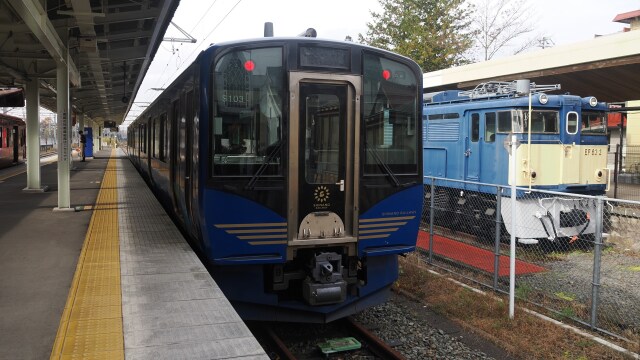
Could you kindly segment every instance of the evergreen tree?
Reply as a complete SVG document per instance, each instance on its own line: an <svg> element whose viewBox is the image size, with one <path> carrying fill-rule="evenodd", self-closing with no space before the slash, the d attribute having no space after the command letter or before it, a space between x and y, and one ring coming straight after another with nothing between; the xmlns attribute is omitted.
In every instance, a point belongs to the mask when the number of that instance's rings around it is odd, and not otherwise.
<svg viewBox="0 0 640 360"><path fill-rule="evenodd" d="M373 21L367 24L368 30L366 36L359 34L359 41L365 44L393 51L411 58L419 64L424 73L469 63L464 54L473 46L473 34L470 29L472 8L466 5L465 0L378 0L384 11L380 14L371 11Z"/></svg>

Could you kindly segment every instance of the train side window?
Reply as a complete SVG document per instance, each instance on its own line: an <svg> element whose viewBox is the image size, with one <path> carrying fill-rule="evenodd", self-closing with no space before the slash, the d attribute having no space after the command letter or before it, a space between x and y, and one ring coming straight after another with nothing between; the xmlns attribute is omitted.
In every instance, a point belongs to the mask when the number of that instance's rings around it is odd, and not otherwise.
<svg viewBox="0 0 640 360"><path fill-rule="evenodd" d="M4 147L3 146L3 129L4 128L0 127L0 148Z"/></svg>
<svg viewBox="0 0 640 360"><path fill-rule="evenodd" d="M496 115L493 111L489 113L485 113L485 134L484 136L485 142L495 142L496 124Z"/></svg>
<svg viewBox="0 0 640 360"><path fill-rule="evenodd" d="M568 134L576 134L578 130L578 116L577 112L572 111L572 112L567 113L567 118L566 129Z"/></svg>
<svg viewBox="0 0 640 360"><path fill-rule="evenodd" d="M151 154L153 158L157 158L158 156L157 146L159 145L158 138L159 133L157 130L157 123L158 125L157 119L153 118L155 119L150 119L151 129L152 134L151 135L151 149L152 154Z"/></svg>
<svg viewBox="0 0 640 360"><path fill-rule="evenodd" d="M160 116L159 127L159 159L164 162L165 161L165 157L166 151L165 153L166 143L166 128L167 118L166 113L164 113Z"/></svg>
<svg viewBox="0 0 640 360"><path fill-rule="evenodd" d="M478 113L473 113L471 117L471 141L474 142L478 142L479 140L480 128L480 117Z"/></svg>
<svg viewBox="0 0 640 360"><path fill-rule="evenodd" d="M498 132L504 133L508 133L512 131L512 116L511 111L501 111L497 113L498 115Z"/></svg>

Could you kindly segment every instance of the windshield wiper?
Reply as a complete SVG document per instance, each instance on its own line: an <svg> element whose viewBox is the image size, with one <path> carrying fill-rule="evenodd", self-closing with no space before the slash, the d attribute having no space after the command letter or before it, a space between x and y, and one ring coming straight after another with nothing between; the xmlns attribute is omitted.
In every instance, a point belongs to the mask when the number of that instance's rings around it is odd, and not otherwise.
<svg viewBox="0 0 640 360"><path fill-rule="evenodd" d="M280 153L280 149L282 148L284 141L281 140L272 150L265 158L260 166L248 183L245 187L245 190L254 190L256 183L267 168L270 163L276 156L276 155Z"/></svg>
<svg viewBox="0 0 640 360"><path fill-rule="evenodd" d="M365 142L365 146L366 150L370 152L373 157L376 161L379 166L386 174L390 179L394 186L399 187L400 183L398 179L392 171L387 164L382 161L375 150L370 147L369 147L368 143Z"/></svg>

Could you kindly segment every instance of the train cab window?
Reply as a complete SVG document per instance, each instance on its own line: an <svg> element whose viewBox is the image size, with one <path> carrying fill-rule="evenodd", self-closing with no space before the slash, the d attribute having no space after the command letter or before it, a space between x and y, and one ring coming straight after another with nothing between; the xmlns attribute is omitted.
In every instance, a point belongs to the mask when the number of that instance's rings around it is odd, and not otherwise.
<svg viewBox="0 0 640 360"><path fill-rule="evenodd" d="M531 133L540 133L557 134L559 131L559 119L557 111L541 110L532 110L531 129ZM528 110L518 110L522 114L523 122L524 132L528 132L529 120Z"/></svg>
<svg viewBox="0 0 640 360"><path fill-rule="evenodd" d="M388 171L398 174L417 174L417 149L422 148L416 135L418 96L417 81L416 76L410 68L403 64L392 60L365 52L363 59L363 105L365 154L364 161L364 175L388 175Z"/></svg>
<svg viewBox="0 0 640 360"><path fill-rule="evenodd" d="M567 114L566 130L568 134L576 134L578 130L578 114L573 111L568 113Z"/></svg>
<svg viewBox="0 0 640 360"><path fill-rule="evenodd" d="M478 113L473 113L471 117L471 141L474 142L478 142L479 140L480 128L480 117Z"/></svg>
<svg viewBox="0 0 640 360"><path fill-rule="evenodd" d="M590 112L582 111L582 122L581 133L588 135L607 135L607 118L605 112Z"/></svg>
<svg viewBox="0 0 640 360"><path fill-rule="evenodd" d="M508 133L512 131L512 116L511 111L500 111L497 113L498 119L498 132L504 133Z"/></svg>
<svg viewBox="0 0 640 360"><path fill-rule="evenodd" d="M0 127L0 148L4 147L3 146L3 127Z"/></svg>
<svg viewBox="0 0 640 360"><path fill-rule="evenodd" d="M484 138L485 142L495 142L496 124L496 113L492 112L488 113L485 113L485 131Z"/></svg>
<svg viewBox="0 0 640 360"><path fill-rule="evenodd" d="M282 47L247 49L227 53L215 61L213 75L213 115L211 128L213 143L212 150L213 176L255 176L282 175L282 155L286 148L282 142L284 78Z"/></svg>

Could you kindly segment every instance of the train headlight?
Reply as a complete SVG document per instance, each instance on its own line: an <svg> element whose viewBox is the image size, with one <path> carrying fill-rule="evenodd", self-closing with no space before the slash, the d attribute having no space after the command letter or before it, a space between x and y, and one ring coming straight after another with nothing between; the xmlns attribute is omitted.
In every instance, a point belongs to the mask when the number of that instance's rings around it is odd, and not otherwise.
<svg viewBox="0 0 640 360"><path fill-rule="evenodd" d="M589 100L589 104L591 107L595 107L596 106L598 102L596 98L594 97L590 97Z"/></svg>
<svg viewBox="0 0 640 360"><path fill-rule="evenodd" d="M544 94L540 94L538 98L540 104L545 105L548 101L548 97L547 95L543 93Z"/></svg>
<svg viewBox="0 0 640 360"><path fill-rule="evenodd" d="M534 171L532 171L530 175L531 177L531 179L535 180L537 176L537 173Z"/></svg>
<svg viewBox="0 0 640 360"><path fill-rule="evenodd" d="M602 170L599 169L595 171L595 176L599 181L603 176L604 174Z"/></svg>

